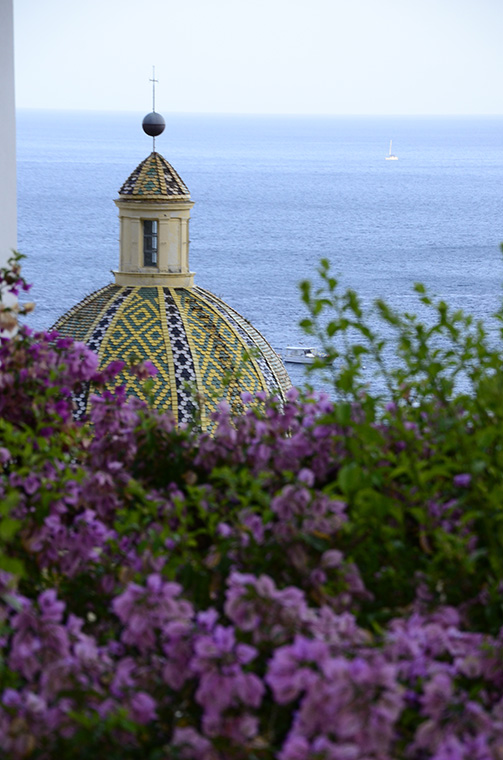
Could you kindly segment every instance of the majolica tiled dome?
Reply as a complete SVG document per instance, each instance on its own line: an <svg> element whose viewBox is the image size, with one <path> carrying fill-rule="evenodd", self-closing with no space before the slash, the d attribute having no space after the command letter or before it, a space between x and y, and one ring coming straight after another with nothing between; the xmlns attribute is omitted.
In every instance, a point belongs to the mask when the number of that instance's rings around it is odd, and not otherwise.
<svg viewBox="0 0 503 760"><path fill-rule="evenodd" d="M102 368L115 360L128 361L132 356L141 361L150 360L159 372L154 378L153 396L156 408L172 411L178 424L189 421L195 414L194 398L199 398L202 428L207 427L209 417L219 400L226 399L235 413L241 410L240 393L264 391L283 399L290 382L282 361L259 332L244 318L225 303L202 288L124 287L110 285L87 297L63 316L54 327L62 334L83 342L99 355ZM122 378L128 393L144 398L143 382L126 371ZM77 416L81 417L86 411L89 393L87 388L77 399Z"/></svg>
<svg viewBox="0 0 503 760"><path fill-rule="evenodd" d="M61 334L83 342L99 355L101 369L116 359L129 363L149 360L156 367L152 395L156 407L173 413L179 425L199 415L203 430L208 427L211 413L219 401L226 400L237 414L242 408L241 393L264 391L283 399L291 384L282 361L259 332L244 318L220 299L194 284L194 274L189 267L189 217L193 203L188 189L178 174L162 156L154 151L135 169L121 187L116 203L120 220L120 265L115 274L115 282L87 297L58 320L54 327ZM145 399L144 382L124 369L122 380L129 394ZM87 387L76 400L78 418L86 412L90 391Z"/></svg>

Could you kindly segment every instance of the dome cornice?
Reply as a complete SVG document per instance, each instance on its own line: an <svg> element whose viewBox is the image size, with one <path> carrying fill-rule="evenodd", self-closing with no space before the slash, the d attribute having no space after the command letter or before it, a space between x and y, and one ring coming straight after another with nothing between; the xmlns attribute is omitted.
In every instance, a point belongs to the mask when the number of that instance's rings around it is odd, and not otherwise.
<svg viewBox="0 0 503 760"><path fill-rule="evenodd" d="M176 272L148 271L143 270L138 272L129 272L113 271L116 285L137 287L142 286L156 286L180 288L194 287L194 272Z"/></svg>

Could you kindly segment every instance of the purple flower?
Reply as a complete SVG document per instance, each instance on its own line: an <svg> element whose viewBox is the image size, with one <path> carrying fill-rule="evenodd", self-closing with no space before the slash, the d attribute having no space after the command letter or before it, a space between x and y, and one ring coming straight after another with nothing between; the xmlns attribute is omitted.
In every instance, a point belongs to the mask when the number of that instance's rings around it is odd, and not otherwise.
<svg viewBox="0 0 503 760"><path fill-rule="evenodd" d="M338 550L328 550L322 555L321 562L322 567L327 568L336 568L340 567L343 561L343 554Z"/></svg>
<svg viewBox="0 0 503 760"><path fill-rule="evenodd" d="M42 615L42 620L54 622L60 622L66 605L64 602L57 600L56 590L50 589L40 594L38 599L39 605Z"/></svg>
<svg viewBox="0 0 503 760"><path fill-rule="evenodd" d="M313 471L307 468L302 468L299 472L297 477L299 481L305 484L309 487L313 487L315 481L315 477Z"/></svg>
<svg viewBox="0 0 503 760"><path fill-rule="evenodd" d="M467 473L455 475L453 480L454 486L461 488L466 488L470 485L472 478L471 474Z"/></svg>
<svg viewBox="0 0 503 760"><path fill-rule="evenodd" d="M25 479L23 484L25 490L28 495L33 495L39 487L39 479L35 475L31 474Z"/></svg>
<svg viewBox="0 0 503 760"><path fill-rule="evenodd" d="M10 451L6 448L4 447L0 447L0 464L4 464L5 463L11 459L11 455Z"/></svg>
<svg viewBox="0 0 503 760"><path fill-rule="evenodd" d="M194 728L187 726L175 728L172 740L172 745L178 749L180 756L183 760L214 760L215 756L210 741L206 738L202 737Z"/></svg>
<svg viewBox="0 0 503 760"><path fill-rule="evenodd" d="M137 723L144 724L156 719L156 701L150 696L143 692L139 692L131 698L129 705L132 717Z"/></svg>
<svg viewBox="0 0 503 760"><path fill-rule="evenodd" d="M309 743L305 736L299 735L293 735L288 737L284 744L282 749L278 756L278 760L308 760L310 753Z"/></svg>
<svg viewBox="0 0 503 760"><path fill-rule="evenodd" d="M422 701L424 713L433 719L439 720L444 716L445 712L453 697L453 683L451 678L445 673L438 673L424 686L424 695Z"/></svg>
<svg viewBox="0 0 503 760"><path fill-rule="evenodd" d="M153 363L147 360L143 364L144 367L150 376L154 376L158 374L158 370Z"/></svg>
<svg viewBox="0 0 503 760"><path fill-rule="evenodd" d="M232 533L232 529L227 523L221 522L217 525L217 533L224 538L228 538Z"/></svg>

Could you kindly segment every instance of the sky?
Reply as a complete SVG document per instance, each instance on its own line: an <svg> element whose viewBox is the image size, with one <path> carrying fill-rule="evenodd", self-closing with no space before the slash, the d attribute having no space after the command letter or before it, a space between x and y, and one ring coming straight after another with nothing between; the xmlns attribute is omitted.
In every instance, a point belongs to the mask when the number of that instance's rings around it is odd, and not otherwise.
<svg viewBox="0 0 503 760"><path fill-rule="evenodd" d="M150 110L152 65L156 67L157 88L156 110L163 112L368 115L465 114L503 114L503 0L146 0L14 0L15 36L16 98L18 108L35 108L134 111Z"/></svg>

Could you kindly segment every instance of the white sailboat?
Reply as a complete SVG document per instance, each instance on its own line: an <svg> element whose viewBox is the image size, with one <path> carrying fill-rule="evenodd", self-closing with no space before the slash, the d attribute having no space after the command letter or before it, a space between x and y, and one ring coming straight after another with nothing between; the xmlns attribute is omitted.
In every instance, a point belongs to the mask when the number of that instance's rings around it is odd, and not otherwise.
<svg viewBox="0 0 503 760"><path fill-rule="evenodd" d="M389 155L385 157L387 161L388 160L398 160L398 156L394 155L392 152L392 140L390 140Z"/></svg>

